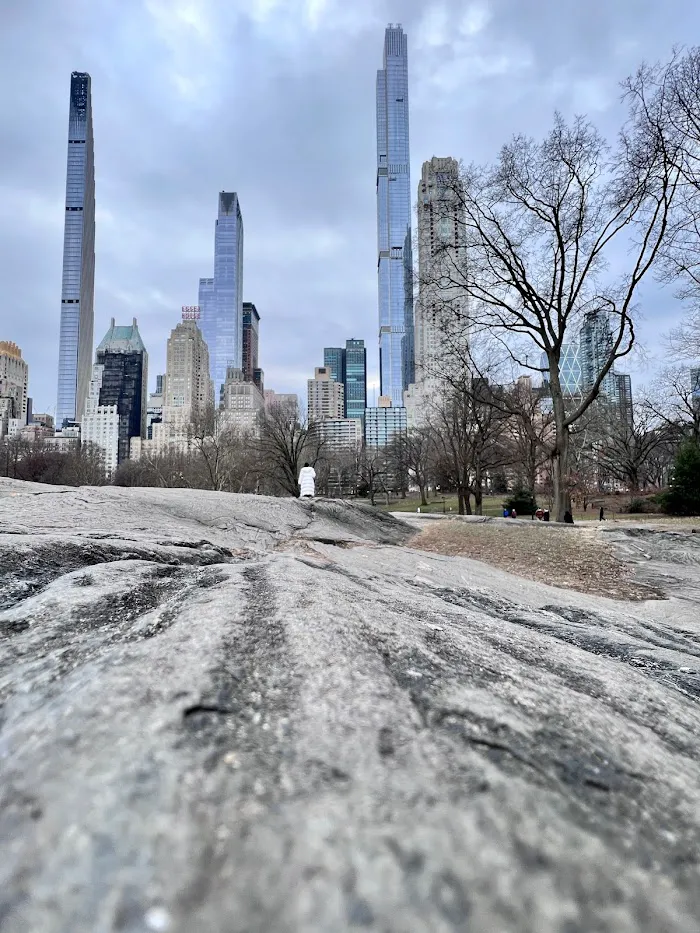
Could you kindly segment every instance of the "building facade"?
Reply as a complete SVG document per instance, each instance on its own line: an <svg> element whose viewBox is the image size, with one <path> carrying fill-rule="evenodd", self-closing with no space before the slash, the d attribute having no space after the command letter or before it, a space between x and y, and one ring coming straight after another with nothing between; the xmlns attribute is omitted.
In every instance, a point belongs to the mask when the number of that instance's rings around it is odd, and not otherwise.
<svg viewBox="0 0 700 933"><path fill-rule="evenodd" d="M56 422L58 428L65 422L74 421L82 416L91 377L94 321L95 223L94 150L91 97L91 80L89 74L76 72L71 74L64 241Z"/></svg>
<svg viewBox="0 0 700 933"><path fill-rule="evenodd" d="M313 433L323 441L327 450L335 452L347 450L355 451L362 445L364 437L363 432L363 424L361 419L341 418L343 419L327 419L313 423Z"/></svg>
<svg viewBox="0 0 700 933"><path fill-rule="evenodd" d="M385 31L383 66L377 73L376 93L377 165L376 187L377 193L379 327L380 376L381 394L390 397L395 405L402 405L404 389L414 381L413 308L410 165L407 37L400 26L390 26Z"/></svg>
<svg viewBox="0 0 700 933"><path fill-rule="evenodd" d="M242 299L243 277L243 222L237 193L221 191L219 195L218 215L215 227L214 277L200 279L199 290L200 325L209 350L210 371L214 384L216 404L220 402L228 367L242 369L243 335L243 304Z"/></svg>
<svg viewBox="0 0 700 933"><path fill-rule="evenodd" d="M316 367L314 379L309 379L307 383L307 394L308 416L310 422L321 421L327 419L344 419L344 387L342 383L334 381L331 377L331 373L329 367Z"/></svg>
<svg viewBox="0 0 700 933"><path fill-rule="evenodd" d="M266 409L270 409L276 406L293 408L297 413L299 409L299 397L294 393L279 393L271 389L265 389L263 394L264 398L264 404Z"/></svg>
<svg viewBox="0 0 700 933"><path fill-rule="evenodd" d="M256 373L262 373L259 367L259 329L260 317L255 305L250 302L244 302L242 306L242 367L246 381L256 383ZM262 382L262 377L258 376L258 381Z"/></svg>
<svg viewBox="0 0 700 933"><path fill-rule="evenodd" d="M633 413L633 398L632 391L631 376L627 374L614 373L615 399L622 421L632 430L634 422Z"/></svg>
<svg viewBox="0 0 700 933"><path fill-rule="evenodd" d="M209 349L195 320L182 320L172 331L167 343L165 377L162 382L162 399L163 421L176 433L186 433L188 427L196 416L208 408L214 407L214 390L210 372Z"/></svg>
<svg viewBox="0 0 700 933"><path fill-rule="evenodd" d="M395 437L407 434L407 413L405 407L401 406L396 407L391 404L389 397L380 397L378 406L365 409L364 430L364 436L365 446L374 449L379 449L387 446Z"/></svg>
<svg viewBox="0 0 700 933"><path fill-rule="evenodd" d="M424 393L438 392L442 384L441 373L444 366L467 365L468 305L466 291L460 280L465 270L466 255L465 242L466 219L462 202L459 196L459 163L453 158L434 157L424 163L418 189L418 298L415 309L415 382ZM443 279L453 283L445 286Z"/></svg>
<svg viewBox="0 0 700 933"><path fill-rule="evenodd" d="M328 347L324 349L324 359L323 363L324 367L330 371L331 379L336 382L345 383L346 369L346 358L345 349L340 347Z"/></svg>
<svg viewBox="0 0 700 933"><path fill-rule="evenodd" d="M353 338L346 340L345 355L345 414L348 419L359 419L362 423L364 420L364 413L367 406L367 373L366 350L363 340Z"/></svg>
<svg viewBox="0 0 700 933"><path fill-rule="evenodd" d="M27 423L28 403L28 366L22 357L21 349L13 341L0 341L0 399L11 399L11 406L5 406L10 412L7 417L20 420L23 425Z"/></svg>
<svg viewBox="0 0 700 933"><path fill-rule="evenodd" d="M262 394L253 383L246 380L243 370L229 366L222 396L223 408L221 419L222 425L243 433L258 435L260 428L259 420L265 405L264 398Z"/></svg>
<svg viewBox="0 0 700 933"><path fill-rule="evenodd" d="M346 340L345 348L337 347L324 348L324 367L330 371L332 381L344 384L344 414L345 418L364 420L364 412L367 405L367 379L366 348L363 340L353 338Z"/></svg>
<svg viewBox="0 0 700 933"><path fill-rule="evenodd" d="M129 459L131 438L145 438L146 424L148 360L135 317L131 326L116 326L113 317L109 331L97 347L96 360L90 392L90 405L86 405L82 426L82 440L96 442L105 452L109 472L113 472L113 434L116 425L116 466Z"/></svg>
<svg viewBox="0 0 700 933"><path fill-rule="evenodd" d="M581 365L583 389L587 392L595 383L613 351L614 339L609 316L605 312L599 311L594 311L586 314L579 334L579 353ZM611 368L603 379L599 390L610 401L614 401L617 396L617 390L613 368Z"/></svg>
<svg viewBox="0 0 700 933"><path fill-rule="evenodd" d="M52 436L43 438L43 442L55 451L62 453L67 453L75 450L80 447L81 441L81 425L76 423L69 423L59 430ZM40 426L33 425L32 428L42 430Z"/></svg>
<svg viewBox="0 0 700 933"><path fill-rule="evenodd" d="M116 470L119 464L119 435L120 421L117 403L109 404L102 404L100 400L102 389L105 366L99 363L94 365L87 399L81 424L82 437L85 443L91 443L99 447L103 455L106 475L111 476ZM67 426L64 430L69 430Z"/></svg>

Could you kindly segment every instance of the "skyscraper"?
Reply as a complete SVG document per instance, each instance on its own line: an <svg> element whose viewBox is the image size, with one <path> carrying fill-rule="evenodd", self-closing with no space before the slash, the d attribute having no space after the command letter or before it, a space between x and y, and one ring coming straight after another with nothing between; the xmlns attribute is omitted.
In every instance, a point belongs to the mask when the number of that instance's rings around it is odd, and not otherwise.
<svg viewBox="0 0 700 933"><path fill-rule="evenodd" d="M610 319L607 313L598 310L585 313L579 337L582 378L584 389L589 390L595 383L613 351L614 341ZM599 391L611 401L615 400L617 396L614 368L611 368L603 379Z"/></svg>
<svg viewBox="0 0 700 933"><path fill-rule="evenodd" d="M146 424L147 377L148 356L140 335L135 317L131 326L116 326L113 317L109 330L97 348L96 359L82 426L82 439L96 443L105 451L108 472L129 458L131 438L145 438Z"/></svg>
<svg viewBox="0 0 700 933"><path fill-rule="evenodd" d="M196 320L182 320L172 331L167 343L166 372L162 385L163 399L163 422L171 426L171 433L184 433L192 420L214 403L213 387L209 372L209 356L208 349Z"/></svg>
<svg viewBox="0 0 700 933"><path fill-rule="evenodd" d="M346 362L344 349L340 347L328 347L324 349L324 367L330 371L331 379L337 382L345 383L345 370Z"/></svg>
<svg viewBox="0 0 700 933"><path fill-rule="evenodd" d="M634 425L634 410L631 380L631 376L627 374L614 373L614 382L616 395L615 400L618 406L620 418L631 431Z"/></svg>
<svg viewBox="0 0 700 933"><path fill-rule="evenodd" d="M341 420L344 416L344 388L343 384L332 379L329 367L316 367L314 378L307 381L308 418L310 422L321 421L328 418Z"/></svg>
<svg viewBox="0 0 700 933"><path fill-rule="evenodd" d="M377 179L378 268L380 376L381 395L390 396L394 405L403 406L403 391L414 379L411 212L407 38L400 26L390 26L385 31L383 67L377 74L376 95L377 130Z"/></svg>
<svg viewBox="0 0 700 933"><path fill-rule="evenodd" d="M259 327L260 317L254 304L250 302L244 302L242 306L242 367L246 382L255 382L255 372L259 367L258 359L259 347Z"/></svg>
<svg viewBox="0 0 700 933"><path fill-rule="evenodd" d="M0 340L0 399L5 399L9 404L3 406L3 410L9 418L17 419L24 425L28 420L28 364L23 360L21 350L14 342ZM0 436L2 436L2 429L0 429Z"/></svg>
<svg viewBox="0 0 700 933"><path fill-rule="evenodd" d="M219 195L218 214L215 229L214 277L200 279L199 289L200 325L209 350L211 376L214 381L215 399L219 404L228 367L242 369L243 331L242 296L243 274L243 223L237 193L221 191Z"/></svg>
<svg viewBox="0 0 700 933"><path fill-rule="evenodd" d="M466 353L460 353L460 341L464 339L466 351L467 317L467 295L459 280L466 261L464 242L466 218L458 193L459 165L455 159L434 157L422 165L422 175L418 187L418 253L419 275L418 299L415 311L415 355L416 383L429 391L437 391L440 384L440 371L445 364L452 366L466 359ZM445 361L445 350L457 353L452 361ZM455 283L446 287L442 285L444 276Z"/></svg>
<svg viewBox="0 0 700 933"><path fill-rule="evenodd" d="M407 431L407 413L406 408L392 406L388 397L380 397L378 406L368 407L365 412L364 433L365 444L368 448L379 449L388 446L394 438L405 435Z"/></svg>
<svg viewBox="0 0 700 933"><path fill-rule="evenodd" d="M575 397L582 395L584 390L579 343L562 344L559 365L559 375L562 391L566 396ZM548 366L548 360L546 354L542 352L540 364L543 372L543 381L545 386L549 385L550 377Z"/></svg>
<svg viewBox="0 0 700 933"><path fill-rule="evenodd" d="M355 339L346 339L345 356L345 414L347 419L360 419L364 422L364 415L367 404L367 378L366 351L363 340Z"/></svg>
<svg viewBox="0 0 700 933"><path fill-rule="evenodd" d="M74 71L71 75L63 265L56 421L57 427L82 417L91 377L94 316L93 310L95 257L94 253L95 227L94 155L91 101L91 80L89 74Z"/></svg>

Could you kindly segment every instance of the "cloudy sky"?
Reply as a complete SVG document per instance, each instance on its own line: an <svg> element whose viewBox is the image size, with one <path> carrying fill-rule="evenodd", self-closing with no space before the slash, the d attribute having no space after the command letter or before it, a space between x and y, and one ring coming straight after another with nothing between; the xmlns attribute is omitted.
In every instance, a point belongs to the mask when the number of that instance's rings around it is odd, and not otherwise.
<svg viewBox="0 0 700 933"><path fill-rule="evenodd" d="M124 324L136 316L149 353L151 381L164 369L165 341L184 304L196 304L198 277L212 274L214 222L219 189L238 191L245 225L244 299L255 302L261 315L261 360L268 388L302 392L325 347L359 336L368 342L371 378L376 379L375 81L387 22L400 22L408 33L411 118L412 188L417 185L422 161L434 155L489 161L515 131L543 135L557 107L566 115L585 111L611 136L620 122L618 82L644 59L666 58L674 44L700 36L700 7L689 0L473 0L0 0L0 107L3 145L0 149L0 339L16 340L30 366L30 389L37 412L54 409L59 328L69 79L72 69L92 74L97 200L95 340L101 339L112 316ZM649 285L644 294L643 341L653 352L658 334L679 311L671 294Z"/></svg>

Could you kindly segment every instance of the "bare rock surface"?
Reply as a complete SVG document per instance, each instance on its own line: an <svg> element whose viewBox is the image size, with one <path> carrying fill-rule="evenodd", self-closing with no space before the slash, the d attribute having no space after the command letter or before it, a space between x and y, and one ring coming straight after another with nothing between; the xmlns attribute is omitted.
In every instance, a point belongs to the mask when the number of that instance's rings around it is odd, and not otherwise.
<svg viewBox="0 0 700 933"><path fill-rule="evenodd" d="M11 933L96 933L165 930L180 933L276 933L349 930L504 933L696 933L700 926L700 612L685 592L698 584L694 542L653 545L654 562L673 578L666 601L626 604L537 585L471 560L428 554L408 547L409 525L363 506L331 501L302 502L184 490L60 488L2 481L0 489L0 931Z"/></svg>

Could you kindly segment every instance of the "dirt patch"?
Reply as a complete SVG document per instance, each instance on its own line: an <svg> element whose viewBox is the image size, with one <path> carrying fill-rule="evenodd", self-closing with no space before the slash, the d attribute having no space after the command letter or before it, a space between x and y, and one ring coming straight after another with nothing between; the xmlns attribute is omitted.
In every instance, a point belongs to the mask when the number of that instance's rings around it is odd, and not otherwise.
<svg viewBox="0 0 700 933"><path fill-rule="evenodd" d="M664 598L659 591L636 580L632 569L615 557L610 547L593 535L583 530L567 528L543 527L533 523L533 527L520 523L474 523L443 520L432 522L409 542L410 547L449 556L468 557L531 580L588 594L605 596L613 599L639 601Z"/></svg>

